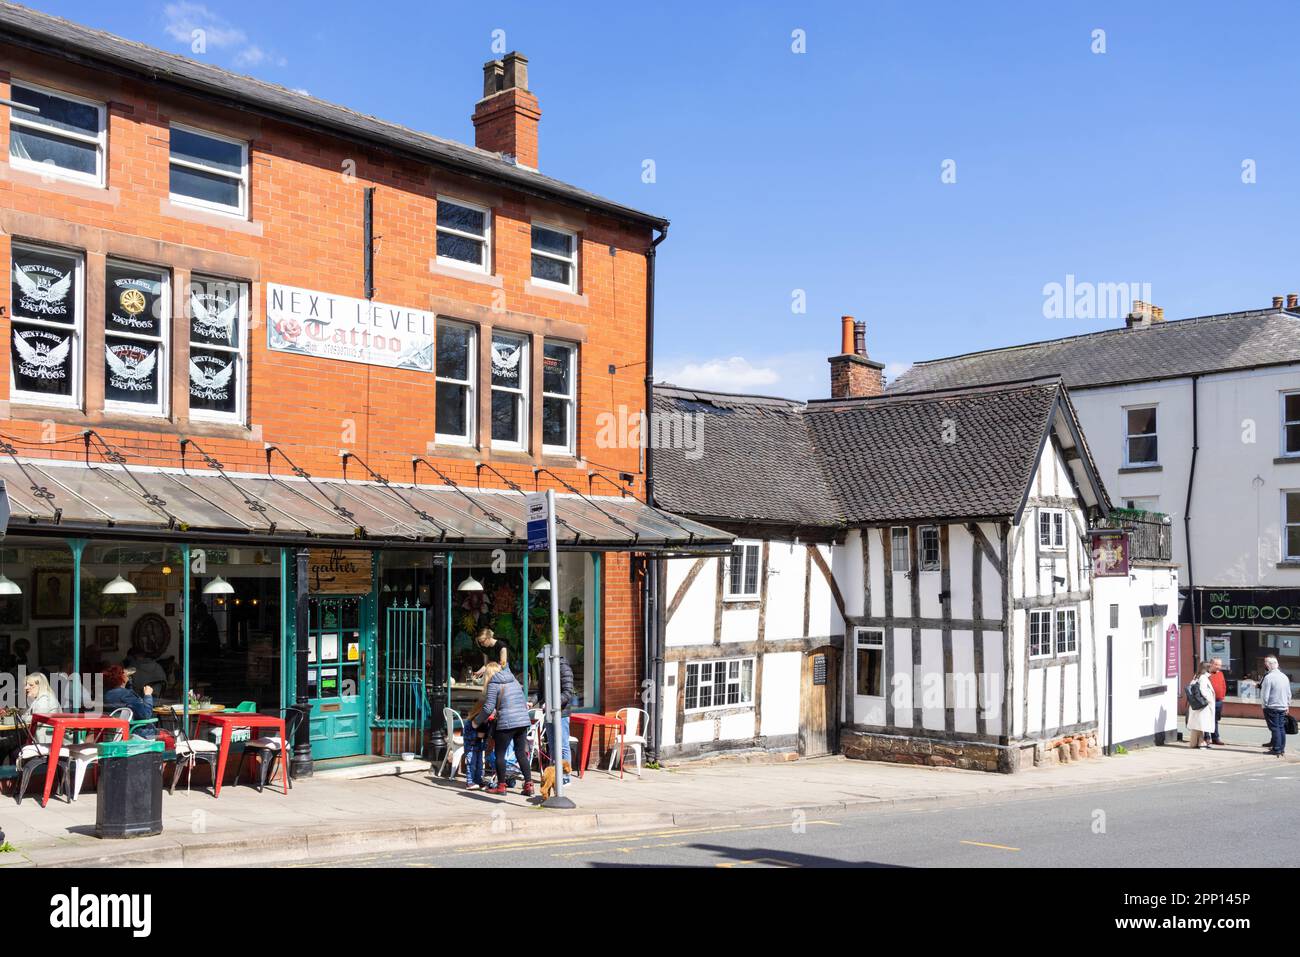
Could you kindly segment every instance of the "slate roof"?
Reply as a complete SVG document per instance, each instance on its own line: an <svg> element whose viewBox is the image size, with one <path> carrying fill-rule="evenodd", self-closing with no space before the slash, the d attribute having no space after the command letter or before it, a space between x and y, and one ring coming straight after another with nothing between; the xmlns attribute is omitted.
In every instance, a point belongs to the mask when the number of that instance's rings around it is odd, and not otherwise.
<svg viewBox="0 0 1300 957"><path fill-rule="evenodd" d="M667 219L632 208L502 159L499 154L406 128L284 87L183 57L12 3L0 2L0 39L85 64L150 80L159 80L239 110L255 109L290 122L380 146L415 159L432 162L472 177L504 183L524 192L662 229L667 226Z"/></svg>
<svg viewBox="0 0 1300 957"><path fill-rule="evenodd" d="M1282 310L1267 309L1170 321L1132 329L1124 328L920 362L914 365L886 388L890 394L908 393L1059 376L1070 389L1166 378L1276 364L1300 363L1300 315Z"/></svg>
<svg viewBox="0 0 1300 957"><path fill-rule="evenodd" d="M687 413L703 415L701 455L691 460L682 450L656 449L654 458L655 502L668 510L715 521L763 521L824 527L927 520L964 520L1017 516L1035 469L1047 430L1066 424L1079 434L1068 395L1057 379L1041 382L953 391L920 396L884 396L867 399L800 402L656 386L655 413ZM1081 459L1095 478L1095 470L1084 444ZM1098 499L1106 499L1098 482Z"/></svg>

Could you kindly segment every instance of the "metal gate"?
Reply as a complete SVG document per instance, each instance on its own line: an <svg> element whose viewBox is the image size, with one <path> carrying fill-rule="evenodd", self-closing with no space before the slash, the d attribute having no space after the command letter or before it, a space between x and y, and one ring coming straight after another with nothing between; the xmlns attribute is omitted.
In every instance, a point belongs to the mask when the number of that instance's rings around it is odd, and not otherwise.
<svg viewBox="0 0 1300 957"><path fill-rule="evenodd" d="M427 613L424 607L400 605L389 607L386 612L383 660L380 695L382 706L379 721L384 730L384 754L391 755L405 751L422 752L425 733L429 727L430 711L425 682L427 656L426 633Z"/></svg>

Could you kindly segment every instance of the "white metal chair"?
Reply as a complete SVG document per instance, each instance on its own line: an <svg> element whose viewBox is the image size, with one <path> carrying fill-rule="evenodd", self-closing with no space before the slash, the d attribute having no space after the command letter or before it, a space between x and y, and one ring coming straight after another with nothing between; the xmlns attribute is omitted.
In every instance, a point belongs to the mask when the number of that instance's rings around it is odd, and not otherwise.
<svg viewBox="0 0 1300 957"><path fill-rule="evenodd" d="M439 767L437 774L441 776L444 768L450 766L448 777L453 779L458 772L464 756L464 721L457 711L449 707L443 707L443 715L446 727L446 733L447 745L442 763Z"/></svg>
<svg viewBox="0 0 1300 957"><path fill-rule="evenodd" d="M620 778L623 774L625 748L632 748L635 757L637 777L641 776L643 753L646 742L644 731L648 726L649 716L645 710L636 708L623 708L616 711L616 717L623 723L622 728L615 733L615 747L611 751L607 770L611 770L616 756L620 766Z"/></svg>
<svg viewBox="0 0 1300 957"><path fill-rule="evenodd" d="M211 769L214 786L216 778L216 768L219 756L219 745L211 741L203 739L192 739L178 726L173 732L175 739L173 772L168 788L169 795L174 793L176 783L183 770L187 770L187 793L190 789L193 768L197 761L204 761Z"/></svg>
<svg viewBox="0 0 1300 957"><path fill-rule="evenodd" d="M87 770L98 760L98 748L96 742L72 745L63 749L66 753L71 767L72 774L69 791L70 801L75 802L83 784ZM109 717L130 722L135 718L130 707L120 707L110 712ZM104 740L117 740L122 736L116 732L110 737L105 737Z"/></svg>

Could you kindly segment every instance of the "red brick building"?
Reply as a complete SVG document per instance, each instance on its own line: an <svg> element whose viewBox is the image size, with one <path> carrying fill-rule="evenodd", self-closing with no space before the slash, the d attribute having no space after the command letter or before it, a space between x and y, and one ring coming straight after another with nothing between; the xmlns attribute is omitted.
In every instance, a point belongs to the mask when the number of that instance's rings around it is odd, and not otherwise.
<svg viewBox="0 0 1300 957"><path fill-rule="evenodd" d="M445 702L462 711L476 694L462 679L482 661L469 636L487 626L509 645L511 664L536 689L535 655L550 595L561 604L565 649L578 674L580 708L605 711L638 702L643 658L640 634L644 556L683 545L717 547L726 537L646 508L646 455L635 432L610 439L610 426L645 409L651 354L654 249L668 222L539 173L539 106L518 53L485 65L483 97L473 107L476 147L439 139L277 87L9 4L0 10L0 122L0 258L9 266L0 332L11 344L0 390L0 468L13 508L1 571L21 592L0 592L0 654L8 667L81 672L126 658L159 662L160 701L255 699L261 710L287 707L308 687L315 758L394 752L410 745L413 728L439 726ZM559 494L560 590L524 551L524 493L550 489ZM125 594L104 587L119 576L133 588Z"/></svg>

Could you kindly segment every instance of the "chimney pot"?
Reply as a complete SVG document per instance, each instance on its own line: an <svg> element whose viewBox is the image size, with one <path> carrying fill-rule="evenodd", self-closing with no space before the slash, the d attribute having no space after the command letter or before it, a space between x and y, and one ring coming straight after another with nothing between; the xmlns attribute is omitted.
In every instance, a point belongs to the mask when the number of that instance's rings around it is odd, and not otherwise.
<svg viewBox="0 0 1300 957"><path fill-rule="evenodd" d="M1139 299L1133 299L1130 312L1126 318L1126 328L1143 327L1155 323L1164 321L1164 313L1163 308Z"/></svg>
<svg viewBox="0 0 1300 957"><path fill-rule="evenodd" d="M1291 293L1287 295L1286 306L1287 309L1295 309L1300 308L1300 293Z"/></svg>
<svg viewBox="0 0 1300 957"><path fill-rule="evenodd" d="M854 321L853 316L841 316L842 330L842 341L840 353L845 355L854 353L855 331Z"/></svg>
<svg viewBox="0 0 1300 957"><path fill-rule="evenodd" d="M505 77L504 89L511 89L528 90L528 61L527 57L516 51L507 54L503 62Z"/></svg>
<svg viewBox="0 0 1300 957"><path fill-rule="evenodd" d="M865 357L867 353L865 340L866 326L866 321L855 321L854 328L854 354Z"/></svg>
<svg viewBox="0 0 1300 957"><path fill-rule="evenodd" d="M484 71L483 98L491 97L503 89L505 72L503 60L491 60L484 64L483 73Z"/></svg>
<svg viewBox="0 0 1300 957"><path fill-rule="evenodd" d="M1277 309L1281 309L1283 307L1284 299L1282 296L1273 296L1272 299L1272 304L1273 308Z"/></svg>

